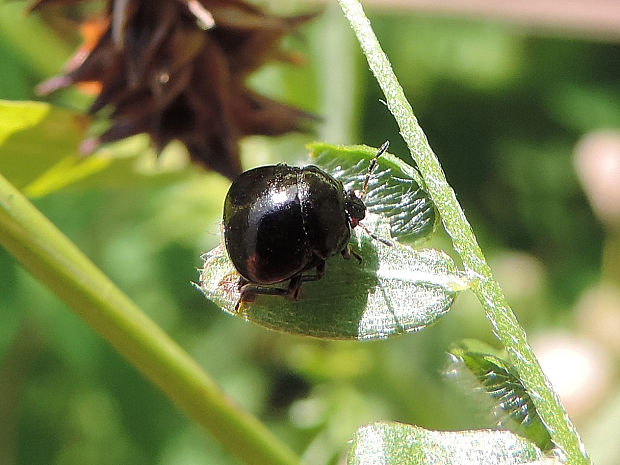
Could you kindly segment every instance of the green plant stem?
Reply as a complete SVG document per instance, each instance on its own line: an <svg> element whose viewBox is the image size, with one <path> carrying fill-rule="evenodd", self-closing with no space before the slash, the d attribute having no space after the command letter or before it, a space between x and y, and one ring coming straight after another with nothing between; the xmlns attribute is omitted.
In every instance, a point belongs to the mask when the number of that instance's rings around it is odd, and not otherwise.
<svg viewBox="0 0 620 465"><path fill-rule="evenodd" d="M371 69L384 93L389 109L396 119L403 137L423 177L430 195L441 215L444 227L452 239L455 250L459 253L466 271L472 279L472 289L482 305L497 337L507 350L520 377L531 396L542 420L548 429L555 444L564 453L567 464L574 465L591 463L580 440L558 397L542 370L531 348L527 342L525 333L507 303L502 290L494 278L454 192L447 182L439 161L429 145L425 135L419 125L385 54L382 49L358 0L338 0L358 39Z"/></svg>
<svg viewBox="0 0 620 465"><path fill-rule="evenodd" d="M132 364L157 386L187 414L201 425L233 454L249 465L299 465L299 459L254 417L234 405L200 367L126 296L69 240L17 190L0 174L0 243L34 276L47 286Z"/></svg>

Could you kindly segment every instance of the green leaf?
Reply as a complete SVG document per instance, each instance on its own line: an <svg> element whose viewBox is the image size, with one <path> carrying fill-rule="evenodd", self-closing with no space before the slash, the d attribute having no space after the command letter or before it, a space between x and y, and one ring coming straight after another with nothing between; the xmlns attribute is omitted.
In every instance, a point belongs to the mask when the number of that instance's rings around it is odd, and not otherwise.
<svg viewBox="0 0 620 465"><path fill-rule="evenodd" d="M526 437L535 443L543 450L550 450L553 446L550 435L540 418L531 397L520 380L516 371L508 361L489 353L472 350L477 343L465 341L459 346L451 349L452 361L450 371L453 373L464 374L464 370L475 378L477 387L491 397L494 405L494 412L499 420L499 426L508 428Z"/></svg>
<svg viewBox="0 0 620 465"><path fill-rule="evenodd" d="M51 169L62 160L69 156L78 161L77 148L84 135L85 128L89 126L89 118L72 111L54 107L46 103L32 102L20 102L0 101L0 172L16 186L22 188L32 182L43 173Z"/></svg>
<svg viewBox="0 0 620 465"><path fill-rule="evenodd" d="M385 153L379 159L369 183L364 201L369 211L383 216L389 220L391 236L401 242L412 243L419 243L432 235L436 228L439 216L424 186L422 179L416 168L412 167L393 155ZM322 143L313 143L308 146L316 164L320 166L342 182L347 190L361 191L367 172L370 160L376 155L377 149L366 146L338 146Z"/></svg>
<svg viewBox="0 0 620 465"><path fill-rule="evenodd" d="M508 431L495 431L489 430L449 432L427 430L421 427L393 422L378 422L362 427L356 432L348 459L348 465L496 465L520 465L543 460L543 454L534 444Z"/></svg>
<svg viewBox="0 0 620 465"><path fill-rule="evenodd" d="M443 252L431 249L417 250L397 243L387 246L371 238L359 228L354 228L350 247L362 256L362 264L336 256L328 260L325 274L320 281L303 283L300 301L292 301L279 296L259 295L253 303L244 302L237 312L235 306L239 298L238 283L239 277L222 244L203 256L205 265L201 271L199 288L206 296L227 312L269 328L290 333L333 339L373 339L420 330L434 322L451 307L456 292L467 287L467 282L457 270L453 260ZM379 237L389 238L388 225L377 216L370 214L365 221L366 226Z"/></svg>
<svg viewBox="0 0 620 465"><path fill-rule="evenodd" d="M136 136L120 142L103 146L93 156L84 156L78 153L78 148L91 122L89 118L79 113L38 102L13 102L0 100L0 172L29 197L41 197L68 187L79 189L98 187L113 188L168 184L188 176L193 171L184 160L174 160L167 164L155 159L154 154L148 150L148 137ZM172 144L165 150L173 156L185 150Z"/></svg>
<svg viewBox="0 0 620 465"><path fill-rule="evenodd" d="M45 195L58 189L65 188L76 190L97 188L116 189L143 187L161 187L185 180L194 175L200 175L201 171L187 162L182 144L171 143L158 158L149 146L148 136L141 134L130 138L102 146L92 155L86 157L80 156L76 164L72 159L62 160L55 168L44 173L23 190L27 195L36 197Z"/></svg>

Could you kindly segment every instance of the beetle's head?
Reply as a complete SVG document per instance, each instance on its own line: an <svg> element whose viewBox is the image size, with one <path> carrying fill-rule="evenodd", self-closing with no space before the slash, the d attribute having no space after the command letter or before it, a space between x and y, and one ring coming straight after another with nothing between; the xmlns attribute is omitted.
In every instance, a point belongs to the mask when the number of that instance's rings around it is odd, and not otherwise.
<svg viewBox="0 0 620 465"><path fill-rule="evenodd" d="M366 208L364 201L370 178L377 163L377 159L384 153L385 153L389 145L389 141L386 141L381 147L371 161L365 179L360 197L357 196L354 191L350 190L345 193L345 210L347 214L351 228L354 228L359 225L368 234L374 239L388 246L393 246L390 242L377 236L368 230L360 221L365 218Z"/></svg>
<svg viewBox="0 0 620 465"><path fill-rule="evenodd" d="M345 192L345 210L348 216L351 227L353 228L357 226L359 222L365 218L366 207L363 201L357 196L353 190Z"/></svg>
<svg viewBox="0 0 620 465"><path fill-rule="evenodd" d="M386 151L389 145L389 141L386 141L380 148L377 153L370 162L363 186L360 197L358 197L353 190L347 191L345 194L345 210L347 213L352 228L356 227L359 223L359 222L365 218L366 207L363 201L368 186L369 180L377 163L377 159Z"/></svg>

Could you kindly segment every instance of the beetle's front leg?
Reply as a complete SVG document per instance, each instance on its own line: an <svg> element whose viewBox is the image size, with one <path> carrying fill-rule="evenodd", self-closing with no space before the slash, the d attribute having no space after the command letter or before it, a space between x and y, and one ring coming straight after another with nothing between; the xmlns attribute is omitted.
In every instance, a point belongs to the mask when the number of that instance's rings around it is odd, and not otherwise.
<svg viewBox="0 0 620 465"><path fill-rule="evenodd" d="M349 244L347 244L343 250L341 252L342 257L345 259L349 260L352 255L358 262L358 263L362 263L362 257L357 253L353 250L351 248Z"/></svg>

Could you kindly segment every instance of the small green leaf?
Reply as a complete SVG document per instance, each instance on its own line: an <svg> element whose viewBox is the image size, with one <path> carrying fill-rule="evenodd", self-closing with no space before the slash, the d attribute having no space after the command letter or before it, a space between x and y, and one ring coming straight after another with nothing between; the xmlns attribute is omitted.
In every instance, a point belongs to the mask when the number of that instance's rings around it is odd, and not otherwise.
<svg viewBox="0 0 620 465"><path fill-rule="evenodd" d="M192 169L182 162L166 166L155 159L154 154L149 151L148 136L136 136L120 142L103 146L93 156L85 156L77 152L86 130L90 123L90 118L74 111L63 109L41 102L17 102L0 100L0 172L29 197L42 197L55 191L69 187L79 189L98 187L113 188L169 184L185 178L192 173Z"/></svg>
<svg viewBox="0 0 620 465"><path fill-rule="evenodd" d="M55 168L49 170L27 186L24 191L27 195L35 197L43 196L62 188L66 188L74 190L100 188L107 189L131 189L141 187L165 186L176 183L201 172L186 162L182 153L185 149L178 146L170 148L174 158L170 164L165 153L158 158L149 146L148 136L141 134L127 139L102 146L93 154L88 156L79 156L78 161L71 158L62 161Z"/></svg>
<svg viewBox="0 0 620 465"><path fill-rule="evenodd" d="M43 173L52 168L63 159L70 156L78 160L77 148L89 123L89 118L73 111L57 108L46 103L34 102L16 102L0 100L0 172L15 185L21 188L32 182Z"/></svg>
<svg viewBox="0 0 620 465"><path fill-rule="evenodd" d="M254 302L244 302L236 313L235 306L239 298L238 281L239 277L222 244L203 256L205 265L201 271L199 288L206 296L227 312L269 328L290 333L333 339L373 339L420 330L434 322L450 308L457 291L467 288L467 282L457 270L453 260L443 252L431 249L417 250L397 243L387 246L371 238L359 228L354 228L350 247L362 256L362 263L335 256L328 260L325 274L320 281L303 283L300 300L292 301L279 296L259 295ZM389 238L388 225L375 215L368 215L365 225L379 237Z"/></svg>
<svg viewBox="0 0 620 465"><path fill-rule="evenodd" d="M356 432L348 459L348 465L523 465L537 461L543 462L543 454L534 444L508 431L495 431L489 430L449 432L427 430L421 427L393 422L378 422L362 427Z"/></svg>
<svg viewBox="0 0 620 465"><path fill-rule="evenodd" d="M417 170L391 154L385 153L379 159L369 183L364 201L369 211L381 215L389 220L391 236L401 242L412 243L419 243L432 235L437 225L439 216L428 194L423 188L424 184ZM320 166L343 183L347 190L361 191L367 173L369 162L377 153L377 149L366 146L337 146L324 143L313 143L308 146L316 164Z"/></svg>
<svg viewBox="0 0 620 465"><path fill-rule="evenodd" d="M543 450L550 450L553 446L550 435L540 418L532 400L510 363L495 355L481 352L472 349L480 344L476 342L463 341L461 345L450 350L452 360L450 372L462 374L464 370L473 375L477 383L477 387L490 396L493 401L495 414L499 420L499 426L510 429L526 437L535 443Z"/></svg>

